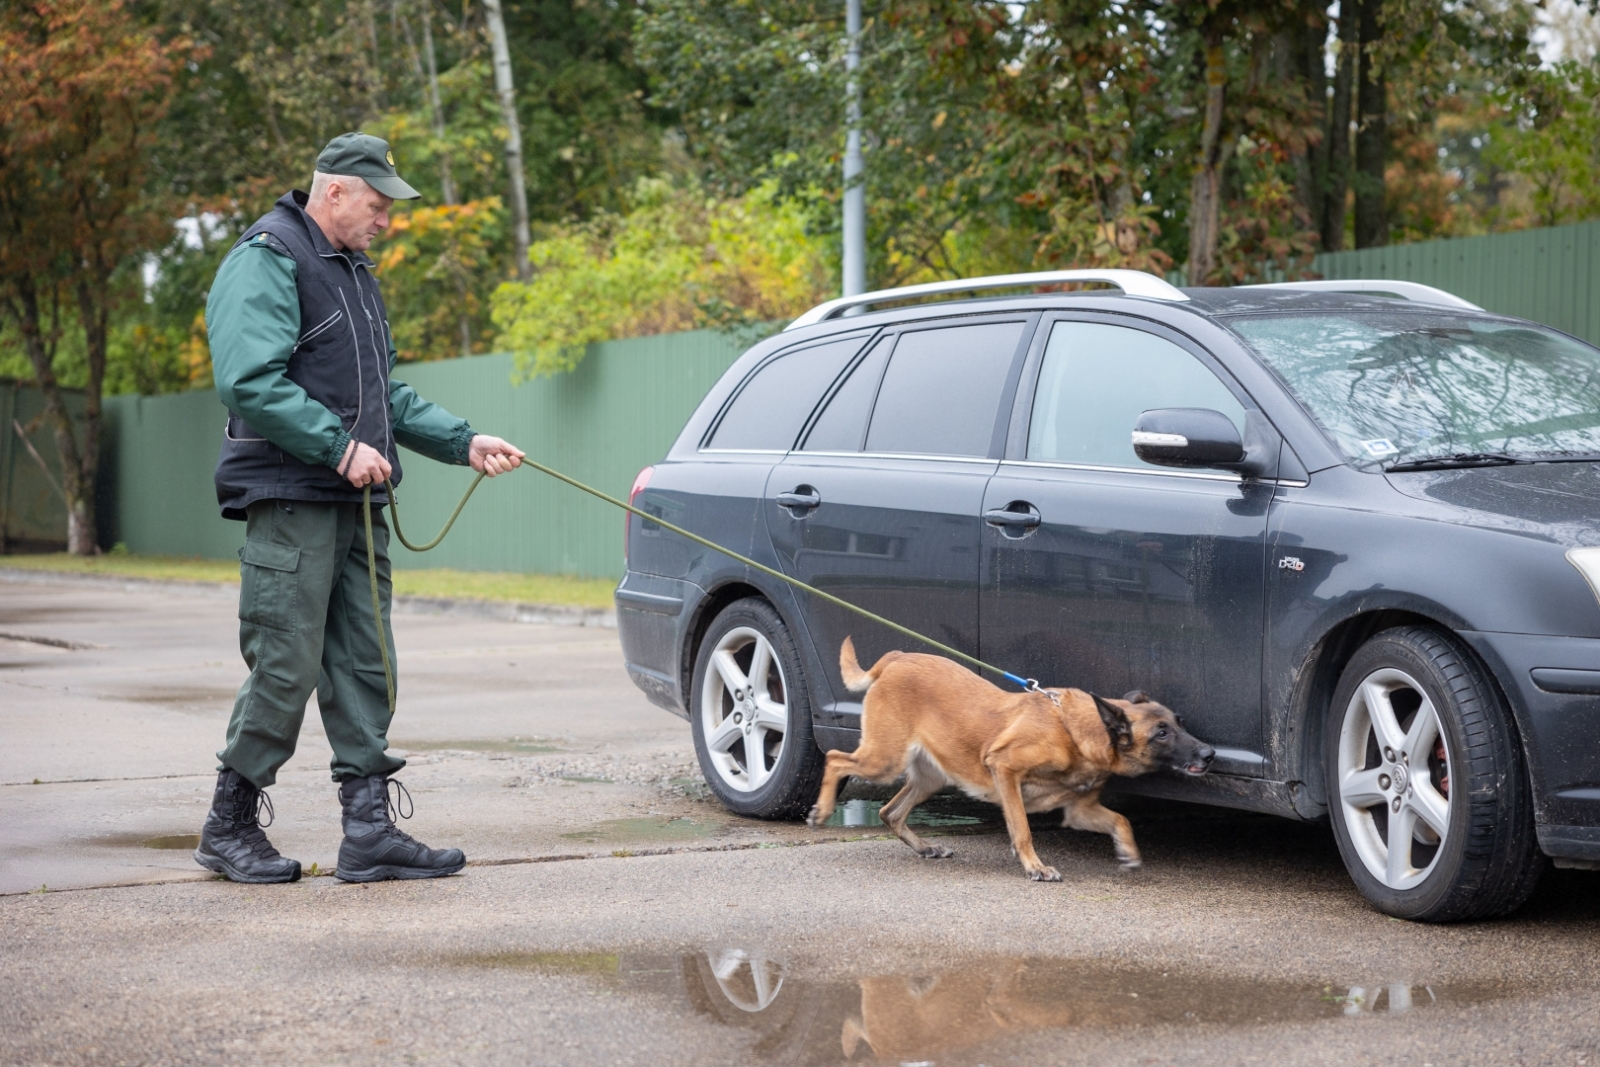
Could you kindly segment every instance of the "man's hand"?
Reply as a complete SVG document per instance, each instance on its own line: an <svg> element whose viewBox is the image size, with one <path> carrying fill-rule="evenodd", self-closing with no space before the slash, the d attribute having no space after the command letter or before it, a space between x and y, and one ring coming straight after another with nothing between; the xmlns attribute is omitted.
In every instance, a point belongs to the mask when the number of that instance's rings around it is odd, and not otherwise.
<svg viewBox="0 0 1600 1067"><path fill-rule="evenodd" d="M339 468L351 485L358 488L383 482L391 477L392 469L385 457L371 446L353 440L347 448Z"/></svg>
<svg viewBox="0 0 1600 1067"><path fill-rule="evenodd" d="M469 462L472 468L492 478L498 474L507 472L520 466L525 453L509 443L496 437L478 434L471 439L469 451Z"/></svg>

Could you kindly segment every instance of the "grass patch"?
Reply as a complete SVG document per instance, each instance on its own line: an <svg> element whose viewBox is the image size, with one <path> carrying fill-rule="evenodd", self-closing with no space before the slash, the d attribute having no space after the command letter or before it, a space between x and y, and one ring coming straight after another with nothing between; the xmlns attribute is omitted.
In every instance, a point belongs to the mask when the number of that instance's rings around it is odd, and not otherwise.
<svg viewBox="0 0 1600 1067"><path fill-rule="evenodd" d="M603 609L612 607L616 581L559 575L464 571L449 569L394 570L392 580L396 594L431 597L480 599L538 604L550 604Z"/></svg>
<svg viewBox="0 0 1600 1067"><path fill-rule="evenodd" d="M474 599L606 609L612 606L613 580L557 575L467 571L442 569L394 570L392 577L395 594L451 599ZM199 582L238 583L239 564L234 561L117 553L94 557L53 554L0 556L0 567L34 571Z"/></svg>

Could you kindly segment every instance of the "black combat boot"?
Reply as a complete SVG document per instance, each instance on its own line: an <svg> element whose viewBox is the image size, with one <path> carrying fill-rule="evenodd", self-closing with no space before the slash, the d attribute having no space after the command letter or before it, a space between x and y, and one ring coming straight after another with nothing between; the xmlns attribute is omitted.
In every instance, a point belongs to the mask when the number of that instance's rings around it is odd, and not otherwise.
<svg viewBox="0 0 1600 1067"><path fill-rule="evenodd" d="M433 850L421 844L394 826L394 814L410 819L410 799L402 784L383 775L345 780L340 787L345 837L339 851L336 876L343 881L352 882L440 877L456 873L464 867L465 857L459 849ZM390 801L390 786L395 790L395 804Z"/></svg>
<svg viewBox="0 0 1600 1067"><path fill-rule="evenodd" d="M282 856L267 840L263 825L271 825L273 814L270 798L232 769L219 772L211 808L203 825L200 844L194 855L197 863L236 882L251 883L280 883L297 881L301 876L301 863ZM264 808L268 821L262 825L259 817Z"/></svg>

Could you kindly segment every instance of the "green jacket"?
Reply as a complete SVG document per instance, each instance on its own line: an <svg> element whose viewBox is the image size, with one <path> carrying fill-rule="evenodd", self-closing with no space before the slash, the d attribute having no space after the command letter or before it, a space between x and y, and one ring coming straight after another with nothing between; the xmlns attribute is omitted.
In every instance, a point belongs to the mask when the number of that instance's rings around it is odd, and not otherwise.
<svg viewBox="0 0 1600 1067"><path fill-rule="evenodd" d="M468 423L425 399L391 374L397 357L368 258L334 251L296 197L286 198L245 235L223 263L208 296L206 316L217 393L231 413L216 477L219 501L226 516L242 518L246 504L261 498L360 500L361 494L335 473L351 440L356 438L386 454L400 480L396 443L445 463L465 464L473 432ZM304 328L306 313L321 316L330 306L334 312ZM386 413L371 403L373 393L387 396ZM308 269L313 277L302 292L301 276Z"/></svg>

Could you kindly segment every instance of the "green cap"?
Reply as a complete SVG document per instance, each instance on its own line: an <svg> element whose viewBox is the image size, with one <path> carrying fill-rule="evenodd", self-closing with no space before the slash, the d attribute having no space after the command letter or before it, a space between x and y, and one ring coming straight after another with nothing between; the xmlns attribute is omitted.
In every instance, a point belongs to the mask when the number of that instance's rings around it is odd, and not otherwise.
<svg viewBox="0 0 1600 1067"><path fill-rule="evenodd" d="M386 140L354 131L336 137L322 151L316 160L316 171L328 174L361 177L378 192L397 200L419 199L421 194L397 175L393 154Z"/></svg>

